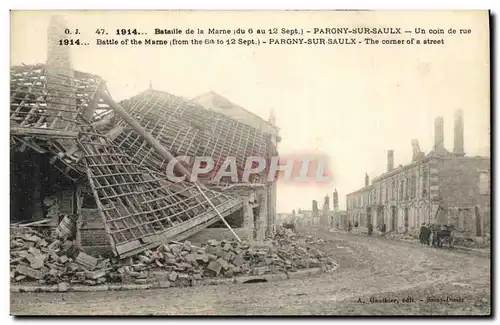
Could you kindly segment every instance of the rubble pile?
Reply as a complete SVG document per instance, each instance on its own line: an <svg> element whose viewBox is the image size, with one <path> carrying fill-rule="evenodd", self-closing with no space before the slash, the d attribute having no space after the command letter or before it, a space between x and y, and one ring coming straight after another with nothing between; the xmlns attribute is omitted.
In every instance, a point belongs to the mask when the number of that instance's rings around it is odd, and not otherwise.
<svg viewBox="0 0 500 325"><path fill-rule="evenodd" d="M45 235L29 227L17 227L11 229L10 253L11 281L18 282L32 280L39 280L39 284L74 283L80 283L92 285L106 282L106 261L99 261L95 258L86 254L77 248L73 241L56 239Z"/></svg>
<svg viewBox="0 0 500 325"><path fill-rule="evenodd" d="M294 231L288 228L280 227L278 227L275 234L274 239L280 243L289 243L294 240L297 240L299 237Z"/></svg>
<svg viewBox="0 0 500 325"><path fill-rule="evenodd" d="M61 285L74 284L95 285L107 283L137 283L142 284L156 281L159 277L175 286L189 286L195 280L243 275L261 275L270 273L291 272L306 268L322 267L326 270L335 268L335 262L316 249L303 244L303 242L318 243L310 237L298 240L297 235L279 231L274 241L266 245L254 247L247 242L240 243L234 240L210 240L200 247L194 246L189 242L164 244L153 250L147 250L135 256L123 260L95 258L78 249L73 241L50 238L44 238L34 230L29 228L11 230L11 281L18 282L38 280L42 284L56 284Z"/></svg>
<svg viewBox="0 0 500 325"><path fill-rule="evenodd" d="M309 235L302 237L300 236L290 229L282 227L278 227L274 238L278 243L280 245L288 245L296 241L297 241L302 245L321 245L325 243L325 240L321 238L314 238L313 236Z"/></svg>

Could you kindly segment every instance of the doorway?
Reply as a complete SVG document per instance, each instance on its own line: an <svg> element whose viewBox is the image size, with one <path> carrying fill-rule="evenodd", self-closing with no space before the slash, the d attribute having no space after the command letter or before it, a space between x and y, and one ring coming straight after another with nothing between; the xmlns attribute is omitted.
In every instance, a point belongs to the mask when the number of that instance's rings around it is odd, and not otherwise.
<svg viewBox="0 0 500 325"><path fill-rule="evenodd" d="M50 163L52 156L46 153L42 154L29 149L24 151L15 150L11 150L10 155L10 222L34 221L39 220L45 217L48 211L44 203L45 198L60 194L65 200L61 199L59 203L61 211L68 214L76 213L76 202L75 183L69 179L58 170L53 167Z"/></svg>
<svg viewBox="0 0 500 325"><path fill-rule="evenodd" d="M404 208L404 225L405 233L409 232L408 231L409 223L409 208Z"/></svg>
<svg viewBox="0 0 500 325"><path fill-rule="evenodd" d="M391 209L391 231L396 232L397 232L397 211L395 206L392 206Z"/></svg>
<svg viewBox="0 0 500 325"><path fill-rule="evenodd" d="M384 209L384 207L383 206L379 206L377 210L377 226L380 230L385 222Z"/></svg>
<svg viewBox="0 0 500 325"><path fill-rule="evenodd" d="M475 216L476 232L476 236L482 236L481 217L480 209L477 205L474 209L475 211Z"/></svg>
<svg viewBox="0 0 500 325"><path fill-rule="evenodd" d="M367 208L366 213L366 222L365 226L368 227L369 224L373 224L372 223L371 208Z"/></svg>

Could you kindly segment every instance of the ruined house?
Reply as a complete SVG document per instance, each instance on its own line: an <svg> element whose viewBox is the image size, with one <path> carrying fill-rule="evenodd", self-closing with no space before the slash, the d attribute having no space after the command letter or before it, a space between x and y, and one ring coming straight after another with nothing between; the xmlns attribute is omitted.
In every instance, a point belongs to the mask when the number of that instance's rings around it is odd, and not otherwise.
<svg viewBox="0 0 500 325"><path fill-rule="evenodd" d="M490 199L491 157L473 156L466 156L464 149L464 118L461 110L457 110L454 123L454 147L452 153L444 147L443 117L436 117L434 135L435 142L433 150L426 154L420 150L417 139L412 141L413 155L411 163L394 167L394 151L389 150L387 154L387 171L369 182L368 176L365 176L365 187L346 195L347 211L350 222L358 221L360 225L365 227L371 223L375 229L385 223L388 231L403 233L418 231L422 223L434 223L442 225L453 225L458 232L466 236L483 236L490 232Z"/></svg>
<svg viewBox="0 0 500 325"><path fill-rule="evenodd" d="M57 44L57 40L66 27L62 18L52 17L48 32L48 52L46 64L11 66L10 144L11 152L11 222L19 222L50 219L47 226L54 229L65 215L72 216L76 224L76 241L85 251L113 254L123 258L156 246L165 241L180 240L203 234L204 228L213 227L220 236L233 236L227 225L242 239L262 239L273 234L276 196L276 185L263 177L265 171L251 179L251 183L234 185L222 180L216 184L206 181L173 183L166 176L163 169L174 156L212 156L218 165L228 156L235 157L239 174L244 168L245 159L248 155L267 157L277 154L278 131L272 124L262 120L262 127L251 126L229 116L168 93L150 89L119 103L114 102L100 76L73 70L68 48ZM185 172L185 168L176 164L176 171Z"/></svg>

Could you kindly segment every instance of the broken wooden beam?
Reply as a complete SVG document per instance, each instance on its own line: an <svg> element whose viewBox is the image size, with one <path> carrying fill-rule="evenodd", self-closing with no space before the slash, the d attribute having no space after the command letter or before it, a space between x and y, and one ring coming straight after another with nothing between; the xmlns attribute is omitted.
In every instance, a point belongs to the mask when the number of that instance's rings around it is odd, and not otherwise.
<svg viewBox="0 0 500 325"><path fill-rule="evenodd" d="M83 118L87 121L92 122L93 117L96 109L98 105L100 98L101 91L103 83L101 82L98 86L92 99L86 108L84 108L83 113Z"/></svg>
<svg viewBox="0 0 500 325"><path fill-rule="evenodd" d="M119 104L114 101L107 91L102 90L101 93L101 98L129 125L150 145L168 162L175 161L174 169L186 176L186 180L190 178L190 173L183 165L179 163L173 155L155 138L135 119L126 112ZM241 242L241 240L228 223L217 208L210 199L204 192L201 186L195 180L194 182L195 186L209 204L215 211L219 217L239 242Z"/></svg>
<svg viewBox="0 0 500 325"><path fill-rule="evenodd" d="M75 138L78 136L78 132L70 131L55 130L24 127L11 127L10 130L11 135L25 135L42 136L46 136L62 138Z"/></svg>
<svg viewBox="0 0 500 325"><path fill-rule="evenodd" d="M167 150L162 146L160 142L151 135L146 129L141 126L139 122L127 113L119 104L115 102L109 94L105 91L101 91L101 97L116 113L138 133L142 138L158 152L161 156L169 162L174 160L176 161L175 157ZM190 174L184 166L177 162L173 169L185 175L186 175L186 179L190 178Z"/></svg>

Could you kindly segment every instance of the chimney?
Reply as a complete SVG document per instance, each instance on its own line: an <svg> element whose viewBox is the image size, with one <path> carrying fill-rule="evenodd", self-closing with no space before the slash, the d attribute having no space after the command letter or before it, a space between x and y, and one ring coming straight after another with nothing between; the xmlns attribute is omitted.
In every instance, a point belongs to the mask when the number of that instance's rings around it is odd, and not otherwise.
<svg viewBox="0 0 500 325"><path fill-rule="evenodd" d="M316 200L313 200L312 203L312 216L313 218L317 218L318 214L318 204Z"/></svg>
<svg viewBox="0 0 500 325"><path fill-rule="evenodd" d="M443 117L438 117L435 119L435 123L434 138L435 138L434 145L434 151L435 151L439 152L444 150L444 122Z"/></svg>
<svg viewBox="0 0 500 325"><path fill-rule="evenodd" d="M53 85L51 91L54 98L51 102L52 109L55 109L47 117L47 125L53 125L54 129L64 129L68 124L68 120L75 120L76 116L76 94L72 93L74 91L71 86L67 85L74 76L74 72L72 69L72 62L69 46L60 46L60 40L66 38L65 31L68 28L66 20L60 16L50 16L49 25L47 31L47 55L45 69L47 74L45 79L48 83ZM89 109L83 109L83 118L91 120L94 112ZM64 147L69 146L75 146L68 140L62 140Z"/></svg>
<svg viewBox="0 0 500 325"><path fill-rule="evenodd" d="M276 125L276 119L275 114L273 109L270 110L270 115L268 121L271 125Z"/></svg>
<svg viewBox="0 0 500 325"><path fill-rule="evenodd" d="M327 193L324 198L324 208L326 205L326 211L329 211L329 197Z"/></svg>
<svg viewBox="0 0 500 325"><path fill-rule="evenodd" d="M368 187L369 185L369 177L367 173L365 173L365 187Z"/></svg>
<svg viewBox="0 0 500 325"><path fill-rule="evenodd" d="M394 150L388 150L387 157L387 172L391 172L393 170L394 166Z"/></svg>
<svg viewBox="0 0 500 325"><path fill-rule="evenodd" d="M68 28L66 20L60 16L52 16L50 18L47 33L47 51L46 66L54 73L60 73L68 76L72 74L72 65L70 51L68 46L60 46L59 43L60 39L66 37L64 31Z"/></svg>
<svg viewBox="0 0 500 325"><path fill-rule="evenodd" d="M418 140L417 139L413 139L411 143L412 145L412 162L419 160L422 158L421 155L422 152L421 152Z"/></svg>
<svg viewBox="0 0 500 325"><path fill-rule="evenodd" d="M464 128L463 111L460 109L455 112L454 137L454 146L453 153L457 156L463 156L465 155L464 150Z"/></svg>

